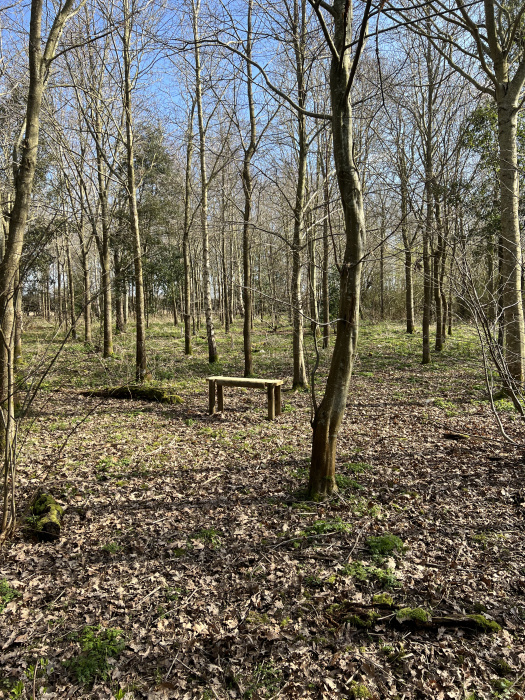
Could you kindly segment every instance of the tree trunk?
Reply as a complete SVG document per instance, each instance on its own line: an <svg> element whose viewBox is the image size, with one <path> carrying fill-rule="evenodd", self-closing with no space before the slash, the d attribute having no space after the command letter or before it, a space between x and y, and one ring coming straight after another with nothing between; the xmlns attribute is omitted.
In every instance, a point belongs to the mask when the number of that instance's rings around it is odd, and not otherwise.
<svg viewBox="0 0 525 700"><path fill-rule="evenodd" d="M312 333L316 334L319 321L317 297L317 277L316 254L316 244L313 227L310 227L311 234L309 237L308 246L309 268L309 273L308 277L309 281L309 291L310 309L311 327Z"/></svg>
<svg viewBox="0 0 525 700"><path fill-rule="evenodd" d="M74 281L73 277L70 247L68 235L66 232L66 252L67 270L68 280L69 300L71 327L71 340L77 340L76 320L75 297Z"/></svg>
<svg viewBox="0 0 525 700"><path fill-rule="evenodd" d="M66 0L52 23L47 41L43 42L41 32L43 0L32 0L28 48L29 58L29 83L20 159L14 159L14 201L9 223L9 233L0 267L0 390L1 446L3 454L3 509L0 531L5 536L12 532L16 524L15 485L16 447L15 439L16 431L14 412L14 374L13 361L14 339L13 335L14 315L13 298L15 290L15 276L19 270L32 194L39 140L39 122L43 95L51 61L54 57L65 24L74 8L74 0Z"/></svg>
<svg viewBox="0 0 525 700"><path fill-rule="evenodd" d="M346 241L344 256L340 270L340 299L336 338L324 396L314 415L309 488L310 497L323 497L336 490L335 475L335 462L338 433L343 419L351 374L356 350L358 334L362 261L366 234L360 177L354 160L352 115L350 95L347 89L352 64L349 50L343 52L342 60L339 55L332 55L330 75L330 87L334 157L343 210ZM334 44L339 53L352 42L352 10L346 0L334 0Z"/></svg>
<svg viewBox="0 0 525 700"><path fill-rule="evenodd" d="M121 259L119 250L115 247L114 254L115 293L115 317L117 333L121 334L126 332L126 324L124 318L124 296L125 282L122 278L122 274Z"/></svg>
<svg viewBox="0 0 525 700"><path fill-rule="evenodd" d="M304 358L303 333L302 297L301 291L302 275L302 253L304 246L304 209L308 147L306 128L306 118L301 111L297 115L297 131L298 153L296 195L294 209L294 224L292 250L292 285L291 290L293 313L293 389L304 388L308 385ZM306 101L305 96L305 82L304 69L306 30L305 9L305 0L294 0L294 34L293 38L296 61L296 76L299 107L304 107ZM301 17L298 15L301 9Z"/></svg>
<svg viewBox="0 0 525 700"><path fill-rule="evenodd" d="M209 251L208 214L208 191L209 185L207 177L205 153L205 129L202 98L201 73L198 27L198 15L200 7L200 0L193 7L193 19L195 66L195 75L196 81L195 88L198 117L200 144L201 196L201 216L203 268L202 273L204 301L208 346L208 355L209 363L212 364L218 361L218 356L212 312L210 258Z"/></svg>
<svg viewBox="0 0 525 700"><path fill-rule="evenodd" d="M242 175L242 181L244 196L243 234L243 301L244 311L243 334L244 362L244 377L249 377L253 375L252 339L252 329L251 325L253 296L252 291L250 227L251 223L251 203L253 188L251 169L251 162L256 146L256 126L253 90L252 65L250 61L252 50L252 18L253 0L249 0L248 6L246 51L247 91L250 128L250 137L248 145L244 152L244 157Z"/></svg>
<svg viewBox="0 0 525 700"><path fill-rule="evenodd" d="M497 103L500 158L501 235L502 260L501 269L501 293L505 324L505 356L509 371L516 384L521 387L524 381L525 329L524 325L521 275L522 259L518 210L519 200L519 184L517 154L517 105L501 97Z"/></svg>
<svg viewBox="0 0 525 700"><path fill-rule="evenodd" d="M223 171L222 194L221 213L222 211L221 234L221 255L222 277L222 286L223 292L222 296L223 302L223 311L225 332L227 335L230 331L229 298L229 287L227 270L226 249L226 208L227 210L226 197L225 168Z"/></svg>
<svg viewBox="0 0 525 700"><path fill-rule="evenodd" d="M443 251L443 223L441 217L441 208L440 203L435 196L435 217L437 233L436 238L436 244L433 259L434 300L436 315L435 352L441 352L443 347L442 327L443 315L442 299L440 281L441 283L440 274Z"/></svg>
<svg viewBox="0 0 525 700"><path fill-rule="evenodd" d="M412 257L412 247L409 236L407 219L408 215L408 202L407 179L406 167L403 153L402 158L400 178L401 182L401 227L405 258L404 262L405 280L405 298L406 330L407 334L414 334L414 300L413 296Z"/></svg>
<svg viewBox="0 0 525 700"><path fill-rule="evenodd" d="M184 217L183 240L184 291L184 321L185 355L192 355L191 336L191 270L189 244L191 180L191 167L193 151L193 121L195 106L195 101L193 101L188 118L186 154L185 188L184 195Z"/></svg>
<svg viewBox="0 0 525 700"><path fill-rule="evenodd" d="M124 100L126 128L127 182L127 189L134 258L136 334L136 382L143 382L147 374L145 309L142 261L142 251L136 195L132 113L132 98L130 49L129 45L132 19L129 9L128 0L124 0L123 58L124 64Z"/></svg>
<svg viewBox="0 0 525 700"><path fill-rule="evenodd" d="M99 253L101 268L101 283L103 310L103 357L109 357L113 355L112 314L112 305L110 243L110 232L108 202L108 188L109 182L105 174L105 163L101 147L102 129L100 115L97 101L95 108L95 117L97 170L102 233L102 238L99 237L95 221L92 222L93 230L96 240Z"/></svg>
<svg viewBox="0 0 525 700"><path fill-rule="evenodd" d="M324 214L323 227L323 259L322 282L323 312L323 348L329 348L330 330L329 278L329 218L330 214L329 203L328 161L328 160L328 157L323 173Z"/></svg>

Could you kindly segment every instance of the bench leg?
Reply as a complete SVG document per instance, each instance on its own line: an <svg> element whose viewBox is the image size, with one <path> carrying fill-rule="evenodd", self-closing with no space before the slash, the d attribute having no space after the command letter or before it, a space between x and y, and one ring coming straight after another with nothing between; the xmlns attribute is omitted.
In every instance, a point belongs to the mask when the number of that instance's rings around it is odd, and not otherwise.
<svg viewBox="0 0 525 700"><path fill-rule="evenodd" d="M281 415L282 410L281 407L281 385L276 385L275 388L275 415L277 416Z"/></svg>
<svg viewBox="0 0 525 700"><path fill-rule="evenodd" d="M217 384L217 392L218 406L218 410L219 412L223 412L224 408L223 403L223 385L221 384Z"/></svg>
<svg viewBox="0 0 525 700"><path fill-rule="evenodd" d="M209 414L211 415L215 413L215 380L209 380Z"/></svg>
<svg viewBox="0 0 525 700"><path fill-rule="evenodd" d="M268 420L274 420L275 416L275 411L274 390L274 386L269 384L267 388L268 404Z"/></svg>

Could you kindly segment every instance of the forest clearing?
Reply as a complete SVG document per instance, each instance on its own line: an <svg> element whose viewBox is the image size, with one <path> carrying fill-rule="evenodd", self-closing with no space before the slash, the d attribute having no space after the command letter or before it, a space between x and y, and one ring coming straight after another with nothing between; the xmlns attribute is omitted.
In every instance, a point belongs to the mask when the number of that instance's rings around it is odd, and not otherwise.
<svg viewBox="0 0 525 700"><path fill-rule="evenodd" d="M525 439L524 180L525 168L525 0L0 0L0 699L220 700L424 700L525 700L525 564L523 553Z"/></svg>
<svg viewBox="0 0 525 700"><path fill-rule="evenodd" d="M406 335L402 324L364 322L340 440L336 476L339 492L321 503L305 499L311 444L310 393L290 390L291 328L254 327L256 375L284 379L283 415L267 421L265 391L225 389L225 412L208 416L206 334L194 337L194 356L185 358L180 329L157 319L147 332L154 386L169 387L181 400L175 404L88 397L86 390L123 384L133 379L133 333L115 337L115 356L105 360L83 343L67 343L19 432L19 503L26 517L5 549L0 571L1 696L5 698L478 698L523 698L525 589L523 562L523 450L504 443L494 421L483 382L477 338L472 326L458 327L432 365L420 365L420 334ZM42 484L65 509L60 540L43 543L33 531L29 503ZM218 332L219 374L242 376L242 334ZM53 327L35 317L26 328L26 367L39 352L53 353ZM508 400L498 402L503 425L522 444L525 432ZM318 374L320 384L326 375L329 352L324 353ZM312 357L312 336L305 337L307 359ZM422 609L412 625L406 609Z"/></svg>

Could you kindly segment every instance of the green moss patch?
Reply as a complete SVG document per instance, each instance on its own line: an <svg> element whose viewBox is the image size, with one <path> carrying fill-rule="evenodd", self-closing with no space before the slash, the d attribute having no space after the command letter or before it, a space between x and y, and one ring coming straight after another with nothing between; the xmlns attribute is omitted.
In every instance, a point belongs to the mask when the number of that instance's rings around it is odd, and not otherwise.
<svg viewBox="0 0 525 700"><path fill-rule="evenodd" d="M375 537L368 537L367 544L373 554L384 555L390 554L396 551L402 552L405 548L403 541L397 536L387 533L383 535Z"/></svg>
<svg viewBox="0 0 525 700"><path fill-rule="evenodd" d="M396 616L397 621L401 623L412 622L416 624L423 625L429 624L432 619L430 613L422 608L412 608L406 607L397 611Z"/></svg>
<svg viewBox="0 0 525 700"><path fill-rule="evenodd" d="M469 620L473 622L475 627L480 631L488 633L493 633L497 632L501 630L501 626L496 622L488 619L484 616L480 614L472 614L467 616Z"/></svg>

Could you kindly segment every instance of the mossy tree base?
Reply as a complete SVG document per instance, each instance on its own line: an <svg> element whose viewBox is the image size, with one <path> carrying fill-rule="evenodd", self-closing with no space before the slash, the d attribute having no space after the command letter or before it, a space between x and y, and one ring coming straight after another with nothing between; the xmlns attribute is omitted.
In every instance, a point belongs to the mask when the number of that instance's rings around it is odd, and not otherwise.
<svg viewBox="0 0 525 700"><path fill-rule="evenodd" d="M133 400L140 400L174 405L183 403L183 399L179 396L173 393L172 389L168 387L151 387L140 385L126 385L117 387L109 387L105 389L82 392L82 395L96 397L111 398Z"/></svg>

